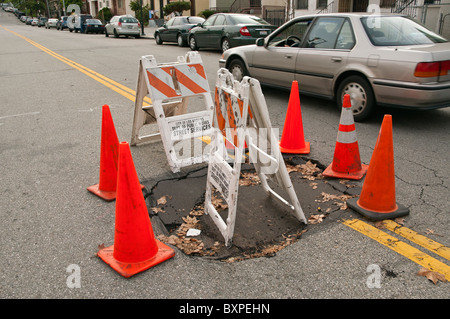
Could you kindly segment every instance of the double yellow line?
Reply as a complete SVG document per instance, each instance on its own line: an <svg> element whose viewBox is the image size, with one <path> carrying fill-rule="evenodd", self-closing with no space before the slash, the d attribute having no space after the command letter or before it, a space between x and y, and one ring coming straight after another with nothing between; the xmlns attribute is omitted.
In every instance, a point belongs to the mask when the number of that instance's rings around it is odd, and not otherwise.
<svg viewBox="0 0 450 319"><path fill-rule="evenodd" d="M135 101L136 93L135 91L119 83L88 68L65 57L47 48L24 36L6 28L0 25L0 27L9 32L21 38L36 47L64 63L74 68L93 79L130 100L134 102ZM144 103L151 104L151 100L147 95L144 99Z"/></svg>
<svg viewBox="0 0 450 319"><path fill-rule="evenodd" d="M358 219L343 220L343 224L365 235L413 261L418 264L432 271L440 273L445 276L446 279L450 281L450 266L424 253L420 250L379 229L364 222ZM384 228L436 254L450 261L450 248L445 246L422 235L391 220L384 220L382 224Z"/></svg>

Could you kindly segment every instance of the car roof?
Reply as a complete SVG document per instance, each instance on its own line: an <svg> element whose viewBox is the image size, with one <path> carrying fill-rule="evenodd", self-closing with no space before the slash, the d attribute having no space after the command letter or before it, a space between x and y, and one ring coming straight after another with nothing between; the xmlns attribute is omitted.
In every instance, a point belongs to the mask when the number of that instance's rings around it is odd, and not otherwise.
<svg viewBox="0 0 450 319"><path fill-rule="evenodd" d="M311 18L323 16L334 17L349 17L353 16L358 17L366 17L373 16L371 17L382 16L380 17L389 16L401 16L406 17L406 15L397 13L378 13L376 14L368 12L348 12L344 13L340 12L342 13L331 13L315 14L311 14L299 16L294 19L305 18Z"/></svg>

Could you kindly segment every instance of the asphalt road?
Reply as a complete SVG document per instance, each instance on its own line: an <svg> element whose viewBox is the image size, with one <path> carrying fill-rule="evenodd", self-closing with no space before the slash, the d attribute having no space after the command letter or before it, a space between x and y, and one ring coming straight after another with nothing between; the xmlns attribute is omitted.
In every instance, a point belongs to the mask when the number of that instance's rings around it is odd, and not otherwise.
<svg viewBox="0 0 450 319"><path fill-rule="evenodd" d="M99 245L113 245L115 203L106 203L87 192L86 188L98 182L99 152L102 104L110 105L119 140L130 142L134 102L62 59L66 58L136 91L139 58L152 53L159 62L172 62L190 50L172 45L157 46L153 39L115 38L91 34L87 35L27 26L18 21L12 14L0 10L0 114L1 220L0 297L4 299L72 299L120 298L205 299L213 298L288 299L446 299L450 297L448 283L439 282L435 284L417 274L421 267L418 263L343 224L340 220L322 223L304 234L300 240L277 253L275 257L252 259L231 264L186 256L178 251L174 258L129 279L122 278L96 256ZM449 248L450 184L449 154L450 108L425 112L387 110L393 117L397 201L410 208L410 215L406 217L404 226ZM327 165L332 161L340 114L331 102L301 96L301 102L305 139L311 143L310 158ZM133 159L141 182L149 182L171 174L161 143L132 147ZM381 113L372 120L356 124L361 160L369 164L382 119ZM273 127L283 128L289 92L263 88ZM214 86L220 52L200 50L210 84ZM397 235L390 233L403 241L449 266L450 261ZM377 272L372 269L379 270L378 285L371 285L367 282ZM347 211L346 217L362 219L357 213ZM74 277L77 273L80 286L74 286Z"/></svg>

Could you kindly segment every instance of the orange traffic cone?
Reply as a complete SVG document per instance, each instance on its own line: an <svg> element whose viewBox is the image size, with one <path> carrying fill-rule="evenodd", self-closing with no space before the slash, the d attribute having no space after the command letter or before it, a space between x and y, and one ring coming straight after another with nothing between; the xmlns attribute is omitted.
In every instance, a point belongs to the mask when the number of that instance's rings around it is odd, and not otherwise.
<svg viewBox="0 0 450 319"><path fill-rule="evenodd" d="M376 220L390 219L404 216L409 214L409 209L396 203L395 188L394 160L392 126L392 115L385 115L381 127L372 157L362 189L359 199L353 198L347 201L347 205L351 208L369 219Z"/></svg>
<svg viewBox="0 0 450 319"><path fill-rule="evenodd" d="M97 254L102 260L123 276L127 278L152 267L174 256L174 250L155 238L148 212L131 155L131 151L127 142L123 142L119 144L119 158L115 224L115 232L114 245L106 248L100 249Z"/></svg>
<svg viewBox="0 0 450 319"><path fill-rule="evenodd" d="M294 80L292 83L288 107L286 115L285 122L283 130L282 137L279 143L280 150L282 153L297 154L310 154L310 142L305 142L303 128L299 93L298 82Z"/></svg>
<svg viewBox="0 0 450 319"><path fill-rule="evenodd" d="M100 162L100 170L99 183L87 188L89 191L105 200L110 201L114 200L116 197L117 171L118 149L119 142L111 115L110 110L108 105L103 105L102 112L102 126L101 139Z"/></svg>
<svg viewBox="0 0 450 319"><path fill-rule="evenodd" d="M352 114L350 97L347 93L343 100L343 104L334 155L333 162L323 171L323 175L328 177L343 178L357 180L362 179L369 166L361 163L358 142L356 136L356 134L353 113Z"/></svg>

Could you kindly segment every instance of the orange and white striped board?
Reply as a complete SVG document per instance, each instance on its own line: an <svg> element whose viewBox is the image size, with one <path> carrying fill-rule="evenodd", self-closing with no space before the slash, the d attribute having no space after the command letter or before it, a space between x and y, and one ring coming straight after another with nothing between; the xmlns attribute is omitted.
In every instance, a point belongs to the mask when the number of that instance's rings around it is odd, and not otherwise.
<svg viewBox="0 0 450 319"><path fill-rule="evenodd" d="M134 121L133 125L131 146L148 141L162 140L169 164L173 172L177 172L183 167L207 161L209 153L202 150L197 147L191 148L195 138L209 136L211 132L214 107L206 74L199 52L188 52L185 57L181 56L173 63L158 64L153 55L143 56L140 61L137 92L136 96ZM159 132L145 136L140 136L139 131L143 126L156 123ZM194 112L188 112L191 102L204 104L203 110ZM151 104L143 107L144 98L150 98ZM198 105L194 105L195 109L199 110Z"/></svg>
<svg viewBox="0 0 450 319"><path fill-rule="evenodd" d="M235 81L230 72L222 67L217 74L215 92L215 113L214 128L212 132L210 152L205 198L205 211L209 214L223 236L225 241L225 245L229 247L232 241L236 217L238 190L242 159L244 154L245 134L245 130L247 123L249 104L249 85ZM226 202L228 207L228 216L225 221L217 211L212 202L212 197L213 189L219 192L222 197ZM234 149L234 156L230 158L226 150L226 144L230 144Z"/></svg>

